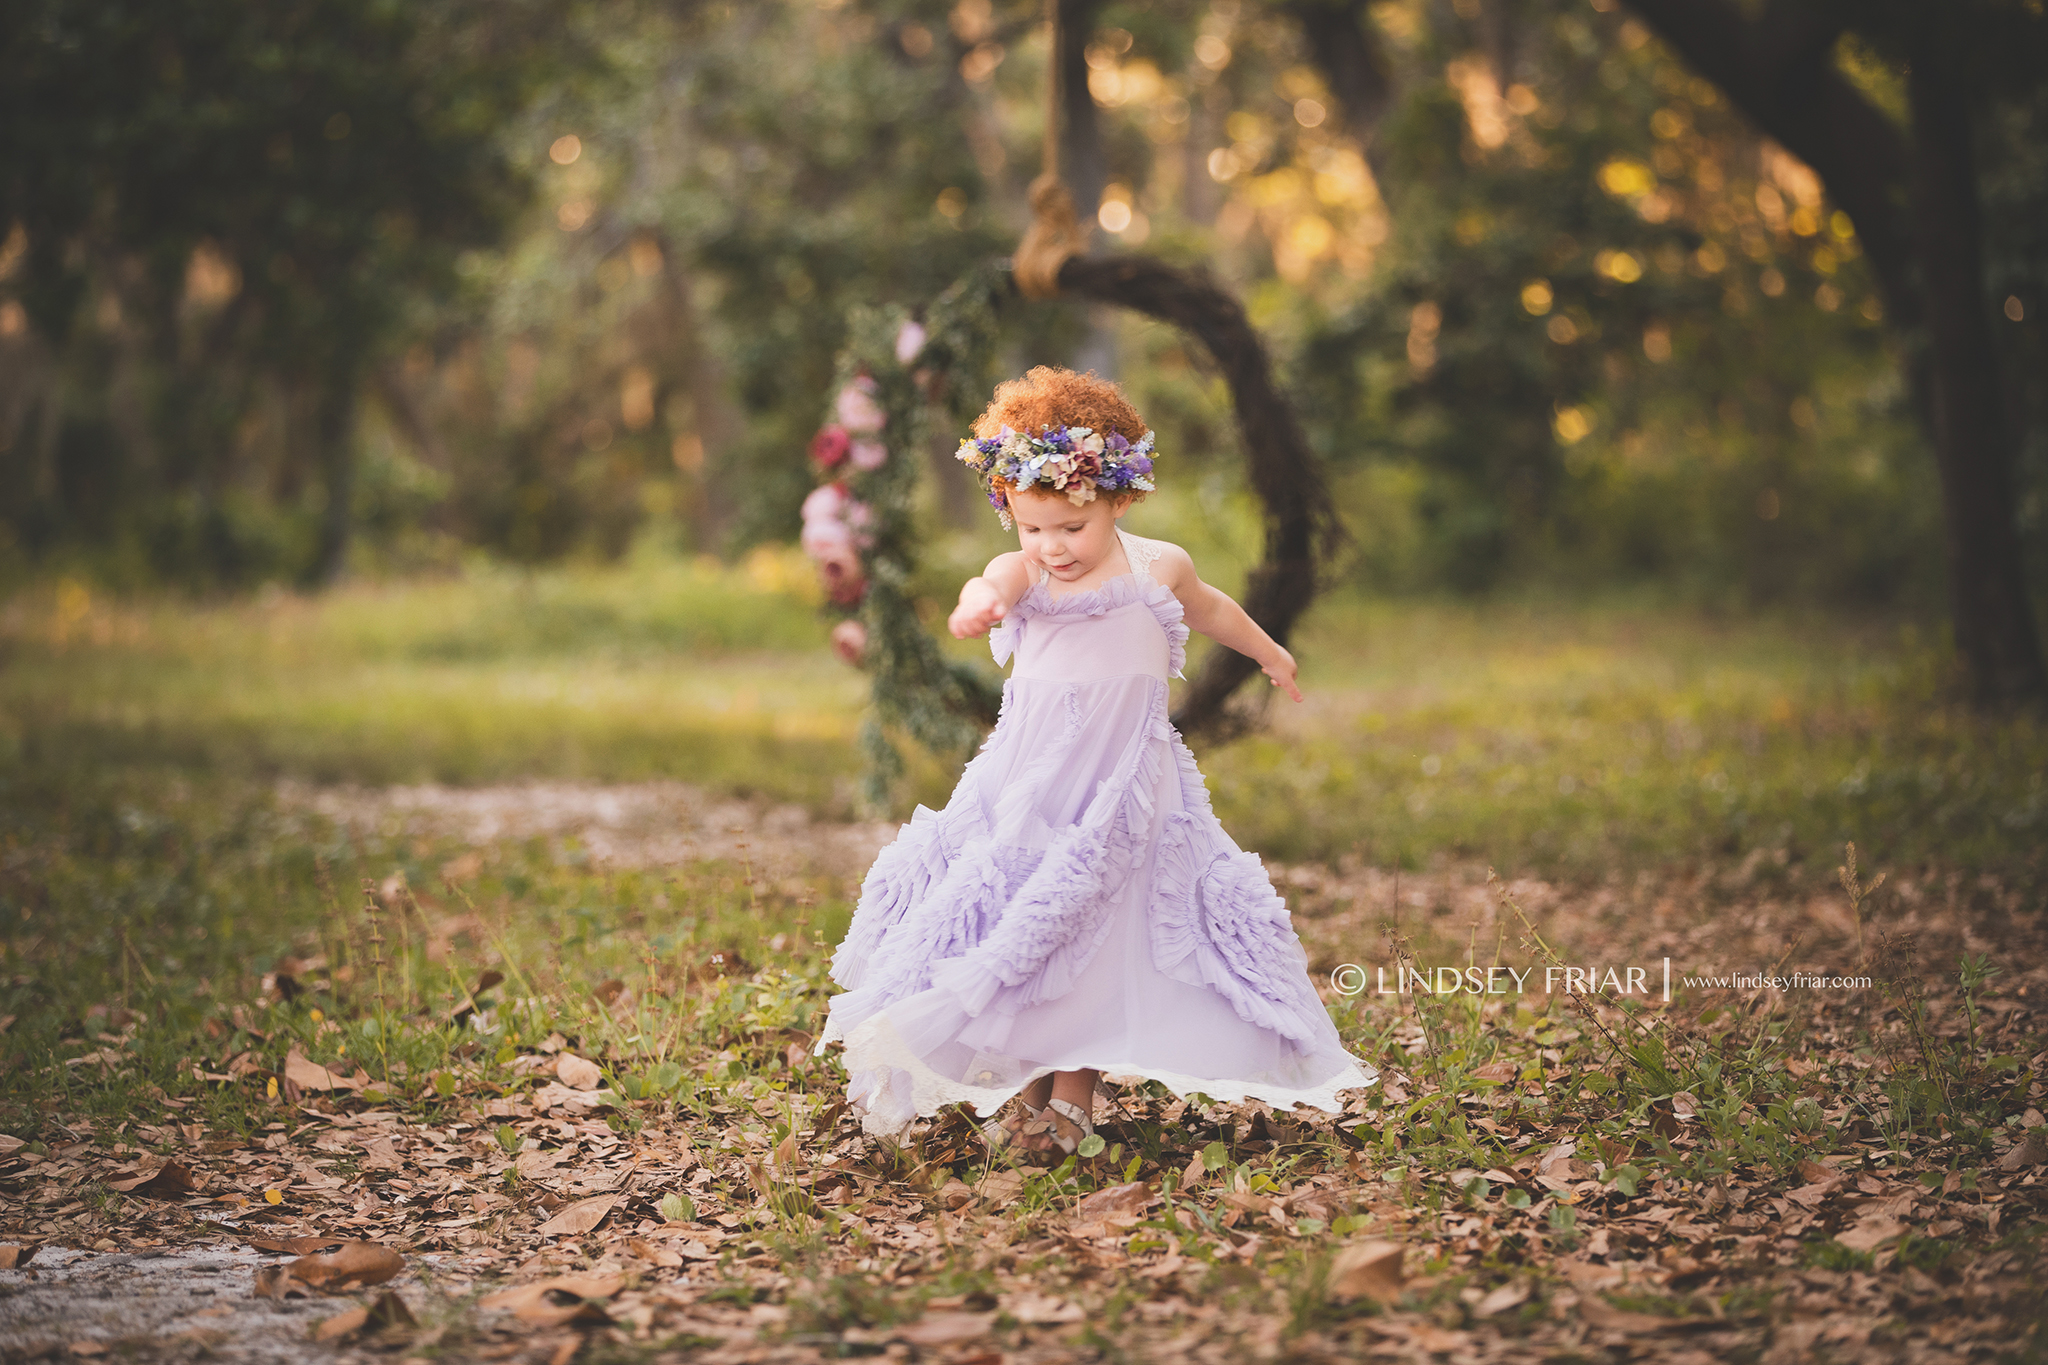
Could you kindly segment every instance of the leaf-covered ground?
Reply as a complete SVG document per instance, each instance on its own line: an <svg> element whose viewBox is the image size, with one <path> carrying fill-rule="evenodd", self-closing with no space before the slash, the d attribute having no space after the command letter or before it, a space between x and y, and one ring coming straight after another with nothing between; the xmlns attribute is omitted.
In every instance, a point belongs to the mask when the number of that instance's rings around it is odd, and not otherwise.
<svg viewBox="0 0 2048 1365"><path fill-rule="evenodd" d="M1364 966L1365 992L1328 997L1345 1037L1383 1073L1341 1116L1219 1105L1113 1080L1098 1103L1099 1154L1047 1170L991 1164L963 1115L943 1115L897 1150L863 1137L843 1107L837 1058L811 1055L850 886L881 832L667 788L528 788L464 794L287 791L280 802L194 790L152 804L120 786L36 804L14 793L3 886L14 909L0 1130L0 1262L52 1246L133 1255L238 1242L275 1263L223 1287L219 1311L137 1337L19 1323L0 1297L0 1351L199 1359L280 1329L275 1305L296 1306L277 1355L360 1352L447 1359L1003 1359L2018 1359L2043 1353L2043 906L2039 889L1943 870L1893 873L1872 896L1788 855L1602 884L1488 883L1484 867L1276 866L1318 973ZM1378 995L1405 965L1530 972L1525 995ZM1545 968L1637 965L1654 989L1626 997L1536 989ZM1863 986L1696 987L1687 976L1868 977Z"/></svg>

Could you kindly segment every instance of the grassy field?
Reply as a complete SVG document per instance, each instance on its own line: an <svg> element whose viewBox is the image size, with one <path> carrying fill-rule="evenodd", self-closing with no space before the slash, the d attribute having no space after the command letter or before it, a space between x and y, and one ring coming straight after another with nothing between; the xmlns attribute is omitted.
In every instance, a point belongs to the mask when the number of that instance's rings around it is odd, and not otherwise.
<svg viewBox="0 0 2048 1365"><path fill-rule="evenodd" d="M1228 746L1197 746L1221 812L1245 844L1276 856L1418 866L1437 856L1479 859L1509 870L1580 876L1765 853L1779 866L1823 865L1850 839L1889 861L2036 875L2048 831L2048 733L2038 719L1986 720L1944 701L1941 665L1924 627L1822 618L1717 619L1643 605L1388 603L1337 597L1318 606L1296 642L1309 702L1269 706L1267 728ZM627 568L508 572L202 607L101 601L77 584L22 595L0 610L0 760L17 767L157 768L227 778L472 783L545 776L611 781L663 776L801 803L823 815L851 814L863 680L830 658L800 564L766 553L740 569L657 559ZM901 799L942 802L955 769L924 762Z"/></svg>
<svg viewBox="0 0 2048 1365"><path fill-rule="evenodd" d="M20 595L0 609L0 1133L0 1240L150 1247L217 1236L350 1235L457 1258L407 1294L429 1328L412 1353L465 1358L540 1332L537 1358L724 1358L763 1337L792 1360L910 1347L965 1359L994 1345L1021 1358L1353 1358L1367 1350L1508 1360L1638 1354L1793 1359L1822 1341L1944 1359L2041 1340L2042 1086L2044 731L2034 719L1983 720L1944 704L1936 653L1900 623L1715 619L1639 605L1324 603L1297 642L1310 700L1244 740L1198 749L1226 823L1274 862L1318 972L1344 961L1651 961L1863 971L1871 985L1839 994L1682 989L1669 1009L1594 996L1331 998L1341 1031L1384 1075L1345 1115L1282 1116L1121 1086L1094 1154L1045 1171L993 1170L958 1115L896 1152L863 1138L841 1105L837 1059L808 1054L828 992L823 962L850 914L847 877L800 827L771 849L741 838L670 865L607 861L574 836L466 838L324 821L278 784L670 779L836 819L851 814L862 680L829 657L798 566L767 555L737 569L681 562L470 577L211 605L102 601L75 584ZM485 1285L572 1272L597 1306L535 1327L478 1310ZM1834 880L1848 839L1891 879L1858 907ZM181 1201L134 1187L164 1162L201 1186ZM949 773L927 762L903 797L942 798ZM1487 863L1518 881L1513 902L1482 884Z"/></svg>

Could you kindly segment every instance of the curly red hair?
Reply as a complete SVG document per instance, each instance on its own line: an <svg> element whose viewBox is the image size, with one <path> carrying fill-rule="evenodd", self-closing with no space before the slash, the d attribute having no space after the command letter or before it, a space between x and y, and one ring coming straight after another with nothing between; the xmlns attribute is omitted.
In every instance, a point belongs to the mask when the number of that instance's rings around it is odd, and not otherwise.
<svg viewBox="0 0 2048 1365"><path fill-rule="evenodd" d="M1035 435L1046 427L1081 426L1103 435L1116 432L1135 445L1150 430L1116 384L1091 372L1084 374L1060 367L1036 366L1020 378L997 385L990 403L972 425L975 436L982 438L996 437L1005 426L1017 432ZM1142 490L1127 490L1108 496L1132 501L1143 496Z"/></svg>
<svg viewBox="0 0 2048 1365"><path fill-rule="evenodd" d="M989 405L973 424L976 437L995 437L1005 425L1016 431L1034 435L1047 426L1086 426L1099 434L1118 433L1134 444L1148 432L1148 427L1114 382L1059 367L1037 366L1020 378L999 384Z"/></svg>

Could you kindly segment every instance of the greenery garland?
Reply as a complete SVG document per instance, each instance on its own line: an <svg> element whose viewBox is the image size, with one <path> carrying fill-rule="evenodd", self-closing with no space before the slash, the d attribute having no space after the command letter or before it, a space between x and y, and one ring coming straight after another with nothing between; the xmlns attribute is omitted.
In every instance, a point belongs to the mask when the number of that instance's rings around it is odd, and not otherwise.
<svg viewBox="0 0 2048 1365"><path fill-rule="evenodd" d="M817 565L838 622L831 635L839 656L869 671L872 703L860 737L867 768L864 796L871 808L882 809L904 766L889 733L893 727L936 753L969 756L1000 709L1001 684L988 669L946 658L919 618L910 588L918 557L913 502L921 462L938 418L961 428L981 402L980 389L994 344L1000 300L1012 292L1005 265L979 267L933 302L920 318L899 307L859 309L849 319L849 339L840 356L832 409L810 446L820 483L804 504L803 548Z"/></svg>

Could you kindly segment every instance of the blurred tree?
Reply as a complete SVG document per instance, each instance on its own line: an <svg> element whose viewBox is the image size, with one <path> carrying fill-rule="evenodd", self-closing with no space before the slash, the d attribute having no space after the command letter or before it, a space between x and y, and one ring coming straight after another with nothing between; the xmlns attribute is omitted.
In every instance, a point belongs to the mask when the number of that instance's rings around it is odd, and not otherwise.
<svg viewBox="0 0 2048 1365"><path fill-rule="evenodd" d="M577 59L559 5L302 0L230 6L195 0L24 0L0 13L0 220L16 234L11 283L52 378L16 416L13 461L55 470L17 479L40 494L10 504L17 535L35 543L124 520L164 525L163 500L193 501L200 534L220 531L238 433L268 400L285 410L271 487L287 494L310 479L322 494L305 573L323 581L341 569L355 501L356 397L368 364L405 316L410 294L447 291L458 251L495 242L523 181L496 141L501 121Z"/></svg>
<svg viewBox="0 0 2048 1365"><path fill-rule="evenodd" d="M1751 14L1727 0L1628 0L1700 73L1720 87L1748 117L1814 168L1855 223L1885 295L1891 326L1899 333L1941 475L1951 608L1956 641L1979 701L2048 700L2048 689L2015 514L2014 445L1993 332L1997 306L1985 291L1985 227L1980 196L1979 129L1996 104L2034 94L2048 49L2048 17L2027 0L1963 0L1938 6L1907 0L1851 5L1825 0L1776 0ZM1840 69L1843 44L1857 39L1886 60L1892 80L1905 78L1905 131Z"/></svg>
<svg viewBox="0 0 2048 1365"><path fill-rule="evenodd" d="M68 544L108 545L107 559L240 582L324 562L354 513L361 564L447 563L466 544L518 559L620 552L639 534L714 553L793 534L811 434L856 304L924 299L1018 239L1044 132L1044 0L766 0L737 4L289 4L248 10L31 0L0 17L0 476L21 493L0 506L0 563L47 563ZM1382 590L1649 582L1711 597L1899 603L1939 580L1941 503L1881 321L1899 323L1862 214L1610 0L1061 0L1078 27L1063 52L1070 138L1093 130L1097 245L1215 271L1282 358L1357 544L1360 580ZM2043 117L2011 92L1978 113L1993 298L2013 297L2001 331L2008 432L2030 436L2020 514L2037 518L2048 458L2040 359ZM1215 367L1173 330L1123 320L1121 371L1183 473L1147 514L1241 526L1242 450ZM1060 302L1017 309L1000 368L1075 357L1090 315ZM1907 116L1906 75L1875 40L1829 57L1875 106ZM964 481L946 479L956 517L973 513Z"/></svg>
<svg viewBox="0 0 2048 1365"><path fill-rule="evenodd" d="M1366 47L1396 93L1370 128L1392 216L1354 228L1386 239L1371 249L1371 284L1344 303L1302 310L1300 376L1318 438L1332 459L1355 470L1349 500L1374 582L1442 582L1473 592L1532 575L1563 582L1692 581L1760 601L1789 595L1895 600L1917 565L1911 463L1895 459L1886 391L1869 383L1885 364L1858 244L1846 217L1830 216L1810 172L1759 138L1710 85L1688 75L1636 24L1571 2L1492 7L1465 0L1431 22L1393 8L1373 10ZM1297 172L1277 156L1252 189ZM1330 73L1332 92L1358 81Z"/></svg>

